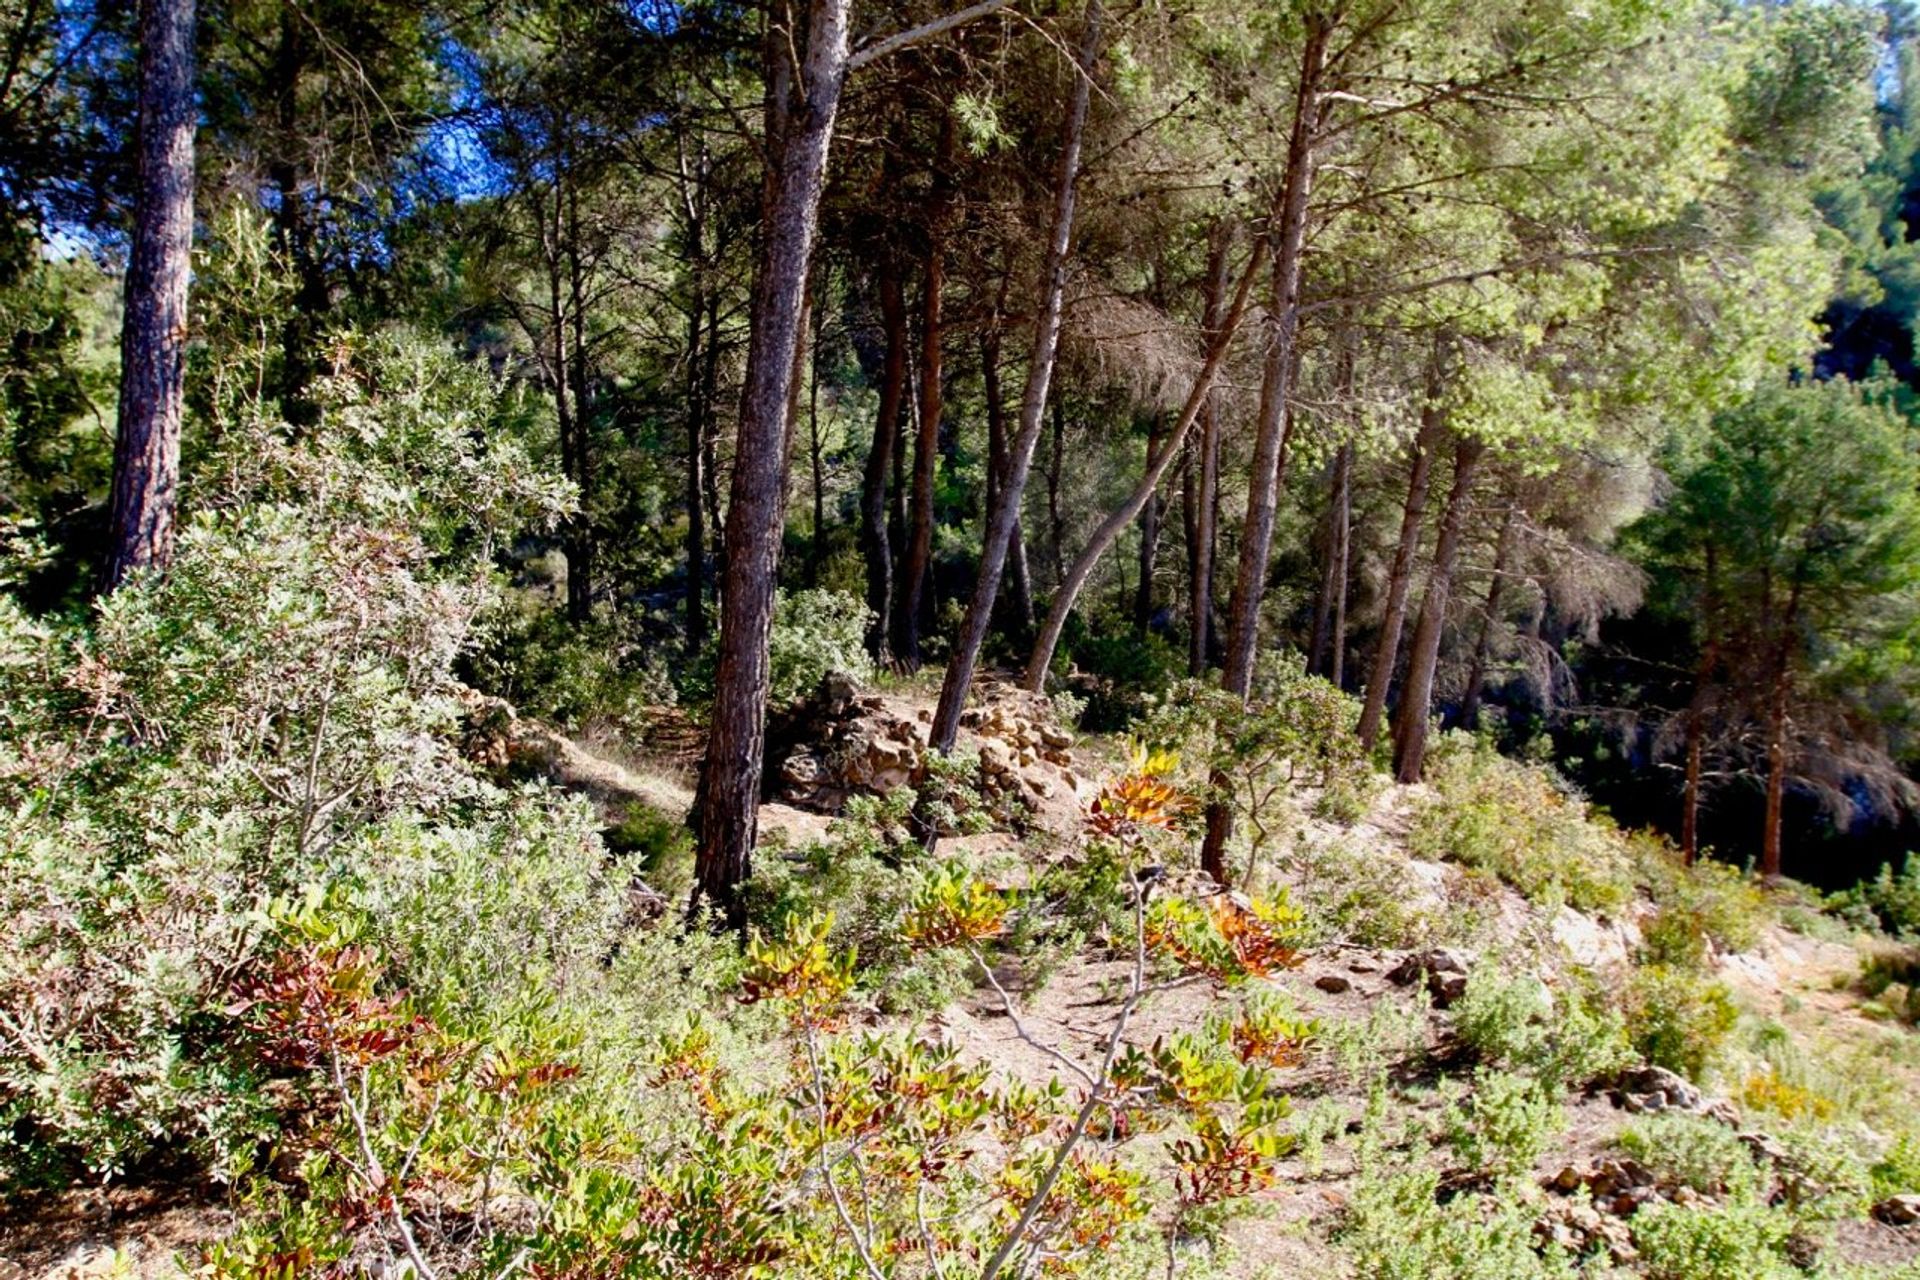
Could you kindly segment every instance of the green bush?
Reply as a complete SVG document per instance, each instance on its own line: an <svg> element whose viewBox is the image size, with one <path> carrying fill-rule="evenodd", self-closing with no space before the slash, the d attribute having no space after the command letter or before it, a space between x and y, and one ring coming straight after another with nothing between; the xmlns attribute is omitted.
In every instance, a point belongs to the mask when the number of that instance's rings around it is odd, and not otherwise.
<svg viewBox="0 0 1920 1280"><path fill-rule="evenodd" d="M1634 896L1633 874L1618 832L1589 816L1587 808L1547 769L1506 759L1481 742L1453 733L1428 768L1432 796L1417 810L1407 844L1412 853L1431 860L1451 860L1491 872L1536 902L1562 901L1585 910L1612 912L1622 909Z"/></svg>
<svg viewBox="0 0 1920 1280"><path fill-rule="evenodd" d="M770 704L778 708L814 694L828 674L842 672L861 684L873 679L872 661L865 648L866 606L860 598L844 593L821 589L778 593L769 641ZM698 707L710 702L717 654L717 636L682 677L680 693L686 701Z"/></svg>
<svg viewBox="0 0 1920 1280"><path fill-rule="evenodd" d="M1482 1068L1474 1074L1468 1099L1449 1108L1445 1124L1447 1140L1463 1166L1477 1175L1499 1178L1521 1178L1528 1173L1565 1129L1568 1120L1553 1091L1529 1076Z"/></svg>
<svg viewBox="0 0 1920 1280"><path fill-rule="evenodd" d="M1555 993L1531 976L1505 977L1495 966L1483 965L1470 978L1466 993L1454 1007L1455 1030L1462 1042L1486 1064L1529 1074L1553 1093L1576 1087L1626 1066L1632 1057L1623 1018L1603 1002L1572 988Z"/></svg>
<svg viewBox="0 0 1920 1280"><path fill-rule="evenodd" d="M1796 1225L1790 1215L1771 1209L1750 1186L1719 1203L1685 1205L1657 1200L1632 1218L1633 1240L1649 1280L1780 1280L1801 1274L1784 1253Z"/></svg>
<svg viewBox="0 0 1920 1280"><path fill-rule="evenodd" d="M1833 896L1829 906L1851 920L1873 924L1894 936L1911 935L1920 938L1920 858L1910 853L1903 858L1900 870L1896 872L1891 863L1882 864L1875 878Z"/></svg>
<svg viewBox="0 0 1920 1280"><path fill-rule="evenodd" d="M1737 1011L1725 986L1691 971L1664 965L1650 965L1634 971L1625 995L1626 1026L1631 1044L1647 1061L1699 1080L1717 1060L1738 1019Z"/></svg>
<svg viewBox="0 0 1920 1280"><path fill-rule="evenodd" d="M1459 1195L1441 1201L1438 1172L1427 1170L1383 1174L1369 1168L1355 1188L1337 1237L1350 1255L1356 1280L1572 1280L1576 1273L1574 1260L1556 1245L1538 1243L1534 1230L1539 1210L1520 1189L1505 1186L1488 1195Z"/></svg>
<svg viewBox="0 0 1920 1280"><path fill-rule="evenodd" d="M1664 1186L1686 1186L1706 1195L1721 1195L1733 1190L1753 1190L1759 1172L1752 1152L1728 1127L1716 1120L1683 1113L1656 1113L1635 1117L1617 1138L1621 1150L1652 1170Z"/></svg>
<svg viewBox="0 0 1920 1280"><path fill-rule="evenodd" d="M1920 1193L1920 1138L1909 1133L1900 1135L1869 1169L1873 1198L1877 1201L1895 1195Z"/></svg>

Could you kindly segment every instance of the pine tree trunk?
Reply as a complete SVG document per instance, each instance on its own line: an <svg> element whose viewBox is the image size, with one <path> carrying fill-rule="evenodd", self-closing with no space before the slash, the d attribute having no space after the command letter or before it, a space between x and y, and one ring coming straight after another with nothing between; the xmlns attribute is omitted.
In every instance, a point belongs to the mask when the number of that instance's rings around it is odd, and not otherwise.
<svg viewBox="0 0 1920 1280"><path fill-rule="evenodd" d="M1366 688L1358 732L1362 744L1370 750L1379 736L1399 649L1430 484L1432 460L1445 420L1439 397L1444 369L1443 340L1437 338L1428 369L1426 402L1422 409L1420 427L1411 447L1408 486L1395 553L1390 566L1386 606Z"/></svg>
<svg viewBox="0 0 1920 1280"><path fill-rule="evenodd" d="M1685 750L1686 758L1682 813L1682 852L1684 862L1689 866L1696 860L1699 850L1698 818L1701 803L1706 707L1710 687L1719 663L1718 626L1719 601L1717 545L1710 541L1705 544L1705 567L1703 589L1703 638L1693 694L1687 713Z"/></svg>
<svg viewBox="0 0 1920 1280"><path fill-rule="evenodd" d="M1685 750L1685 779L1683 792L1681 849L1684 864L1691 866L1698 858L1699 842L1698 822L1700 806L1704 747L1704 717L1697 692L1695 701L1687 712Z"/></svg>
<svg viewBox="0 0 1920 1280"><path fill-rule="evenodd" d="M193 65L195 14L194 0L143 0L140 6L137 165L134 220L127 274L121 348L122 361L106 556L101 583L109 592L141 569L165 572L174 549L194 214L194 138L197 119Z"/></svg>
<svg viewBox="0 0 1920 1280"><path fill-rule="evenodd" d="M1787 679L1783 670L1776 678L1770 696L1768 724L1766 800L1761 854L1759 868L1762 878L1769 881L1776 880L1782 875L1783 814L1788 755L1786 745L1787 702Z"/></svg>
<svg viewBox="0 0 1920 1280"><path fill-rule="evenodd" d="M1220 421L1219 394L1211 390L1202 403L1200 423L1201 434L1195 462L1194 515L1190 554L1189 603L1189 674L1198 678L1206 673L1211 646L1210 630L1214 606L1214 557L1218 504L1218 472ZM1203 324L1211 342L1219 332L1227 304L1231 227L1224 219L1214 227L1210 245ZM1264 236L1256 241L1256 253L1269 243Z"/></svg>
<svg viewBox="0 0 1920 1280"><path fill-rule="evenodd" d="M796 352L805 332L809 271L830 144L846 71L850 0L812 0L797 104L788 104L780 49L789 33L769 30L769 126L770 165L762 238L753 291L749 347L730 498L719 651L708 742L699 795L695 902L712 904L734 928L745 927L739 887L748 876L756 837L770 671L768 650L787 485L786 460Z"/></svg>
<svg viewBox="0 0 1920 1280"><path fill-rule="evenodd" d="M1099 52L1103 17L1100 0L1089 0L1056 185L1054 208L1040 286L1034 338L1022 404L1019 431L1010 450L1006 475L988 522L986 540L976 581L944 679L930 734L931 747L945 753L952 750L980 651L987 632L1035 450L1044 423L1060 333L1083 142L1092 81Z"/></svg>
<svg viewBox="0 0 1920 1280"><path fill-rule="evenodd" d="M596 551L592 518L595 483L594 459L590 436L591 397L584 269L581 260L577 184L567 184L565 237L570 319L572 330L570 377L574 410L575 444L575 481L579 491L579 510L571 520L567 547L570 620L579 625L591 620Z"/></svg>
<svg viewBox="0 0 1920 1280"><path fill-rule="evenodd" d="M1355 447L1350 443L1342 447L1338 461L1336 495L1336 524L1337 541L1334 556L1334 594L1330 641L1330 655L1326 675L1334 686L1344 688L1348 601L1351 575L1352 483Z"/></svg>
<svg viewBox="0 0 1920 1280"><path fill-rule="evenodd" d="M1263 377L1254 453L1222 675L1222 688L1245 699L1252 688L1273 529L1293 418L1288 403L1297 362L1298 306L1310 195L1315 176L1314 139L1322 124L1324 101L1320 93L1332 23L1318 16L1308 19L1283 183L1271 233L1275 238L1271 334ZM1201 867L1219 884L1226 885L1225 844L1231 833L1231 813L1223 803L1208 806Z"/></svg>
<svg viewBox="0 0 1920 1280"><path fill-rule="evenodd" d="M1406 684L1395 715L1395 774L1400 783L1419 782L1423 772L1433 689L1442 635L1450 599L1451 583L1465 522L1471 506L1471 487L1486 448L1472 437L1462 437L1456 443L1453 481L1441 522L1432 566L1411 645Z"/></svg>
<svg viewBox="0 0 1920 1280"><path fill-rule="evenodd" d="M1506 581L1506 572L1516 520L1517 508L1510 504L1503 518L1497 541L1481 626L1478 633L1467 680L1460 716L1460 725L1470 731L1477 729L1483 687L1490 656L1492 637L1500 612Z"/></svg>
<svg viewBox="0 0 1920 1280"><path fill-rule="evenodd" d="M1150 493L1138 516L1140 535L1138 558L1138 578L1132 612L1135 633L1144 639L1151 625L1154 603L1154 581L1157 568L1158 550L1163 502L1157 490ZM1147 461L1150 466L1161 449L1163 429L1161 416L1156 413L1151 422L1147 444ZM1170 448L1167 452L1169 459L1178 451Z"/></svg>
<svg viewBox="0 0 1920 1280"><path fill-rule="evenodd" d="M897 654L910 670L921 666L921 630L930 606L930 573L940 422L943 406L943 339L944 247L936 230L929 245L922 302L918 416L911 498L909 544L901 582L898 632L901 643Z"/></svg>
<svg viewBox="0 0 1920 1280"><path fill-rule="evenodd" d="M896 263L890 254L883 254L878 269L879 299L886 344L877 419L862 479L862 540L866 569L868 615L867 647L876 660L886 660L890 655L888 636L893 607L892 553L889 532L889 485L899 433L906 378L908 334L904 293Z"/></svg>
<svg viewBox="0 0 1920 1280"><path fill-rule="evenodd" d="M1266 260L1265 244L1259 244L1241 277L1229 309L1215 333L1207 357L1171 434L1158 450L1151 447L1143 475L1127 499L1101 522L1072 566L1066 570L1050 604L1049 613L1029 657L1024 683L1032 691L1040 691L1068 617L1100 558L1145 508L1205 407L1213 401L1212 391L1219 371L1250 302L1253 284Z"/></svg>
<svg viewBox="0 0 1920 1280"><path fill-rule="evenodd" d="M1000 377L1000 314L998 307L981 334L981 369L988 430L988 460L985 513L990 516L1005 476L1008 452L1004 397ZM1002 602L1000 626L1023 637L1034 629L1034 606L1022 525L1017 518L1010 544L1007 575L1010 595Z"/></svg>

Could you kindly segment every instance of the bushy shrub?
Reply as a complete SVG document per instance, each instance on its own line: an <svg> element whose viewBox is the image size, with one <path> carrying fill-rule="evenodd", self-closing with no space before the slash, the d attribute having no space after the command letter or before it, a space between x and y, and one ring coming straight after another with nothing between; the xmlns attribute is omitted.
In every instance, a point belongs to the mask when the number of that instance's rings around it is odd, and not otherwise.
<svg viewBox="0 0 1920 1280"><path fill-rule="evenodd" d="M1874 1199L1879 1200L1895 1195L1920 1193L1920 1138L1910 1133L1900 1135L1871 1166L1869 1171Z"/></svg>
<svg viewBox="0 0 1920 1280"><path fill-rule="evenodd" d="M1431 762L1429 778L1433 794L1416 813L1408 841L1410 851L1423 858L1456 861L1491 872L1535 901L1559 900L1585 910L1608 912L1621 910L1634 894L1633 876L1618 832L1589 816L1585 804L1570 794L1550 770L1505 759L1483 743L1455 734Z"/></svg>
<svg viewBox="0 0 1920 1280"><path fill-rule="evenodd" d="M1434 943L1447 935L1449 920L1402 860L1376 850L1352 848L1338 841L1302 840L1284 862L1291 874L1293 896L1307 912L1318 941L1342 940L1365 946L1402 949Z"/></svg>
<svg viewBox="0 0 1920 1280"><path fill-rule="evenodd" d="M1897 873L1891 862L1883 864L1874 878L1835 895L1830 900L1830 907L1852 921L1873 924L1893 936L1910 935L1920 939L1920 858L1910 853L1904 857Z"/></svg>
<svg viewBox="0 0 1920 1280"><path fill-rule="evenodd" d="M1566 1128L1567 1118L1553 1091L1529 1076L1484 1068L1474 1073L1468 1098L1449 1107L1446 1118L1446 1137L1462 1166L1477 1175L1498 1178L1517 1178L1526 1175Z"/></svg>
<svg viewBox="0 0 1920 1280"><path fill-rule="evenodd" d="M1801 1274L1786 1257L1785 1249L1794 1232L1793 1218L1769 1207L1751 1187L1720 1202L1689 1205L1658 1201L1641 1210L1632 1218L1633 1242L1641 1254L1645 1275L1651 1280L1780 1280Z"/></svg>
<svg viewBox="0 0 1920 1280"><path fill-rule="evenodd" d="M1625 1066L1632 1056L1623 1018L1603 1001L1571 987L1554 993L1538 980L1524 974L1508 978L1492 965L1482 965L1470 978L1466 993L1454 1007L1455 1030L1463 1043L1488 1065L1526 1073L1554 1093L1582 1085Z"/></svg>
<svg viewBox="0 0 1920 1280"><path fill-rule="evenodd" d="M769 646L771 697L775 703L788 702L815 692L826 675L840 671L863 681L871 677L871 664L863 642L867 619L865 603L854 595L824 590L804 590L779 596Z"/></svg>
<svg viewBox="0 0 1920 1280"><path fill-rule="evenodd" d="M1645 962L1693 968L1703 965L1709 946L1721 953L1748 950L1759 942L1762 926L1770 914L1767 901L1756 882L1733 866L1707 858L1686 866L1675 848L1650 833L1640 832L1626 837L1636 874L1646 886L1656 906L1656 915L1643 930Z"/></svg>
<svg viewBox="0 0 1920 1280"><path fill-rule="evenodd" d="M1617 1138L1621 1150L1649 1168L1667 1186L1686 1186L1703 1194L1720 1195L1732 1190L1752 1190L1759 1172L1753 1154L1731 1129L1714 1119L1683 1113L1653 1113L1634 1118Z"/></svg>
<svg viewBox="0 0 1920 1280"><path fill-rule="evenodd" d="M1352 1258L1354 1275L1362 1280L1569 1280L1576 1274L1574 1259L1553 1243L1540 1244L1534 1233L1538 1210L1516 1188L1502 1188L1489 1195L1456 1195L1443 1201L1439 1195L1439 1173L1429 1170L1386 1174L1367 1169L1354 1191L1338 1237Z"/></svg>
<svg viewBox="0 0 1920 1280"><path fill-rule="evenodd" d="M1718 1059L1739 1016L1725 985L1688 970L1651 964L1634 971L1625 996L1626 1027L1633 1046L1647 1061L1699 1080Z"/></svg>

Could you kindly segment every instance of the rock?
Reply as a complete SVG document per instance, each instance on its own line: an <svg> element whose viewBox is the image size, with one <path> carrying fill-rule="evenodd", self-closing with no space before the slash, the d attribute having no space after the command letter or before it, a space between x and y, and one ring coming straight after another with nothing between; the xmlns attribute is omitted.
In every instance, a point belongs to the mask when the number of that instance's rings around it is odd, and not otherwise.
<svg viewBox="0 0 1920 1280"><path fill-rule="evenodd" d="M1397 985L1406 986L1423 977L1430 996L1437 1007L1446 1008L1466 993L1469 960L1464 954L1448 948L1433 948L1426 951L1411 953L1385 975Z"/></svg>
<svg viewBox="0 0 1920 1280"><path fill-rule="evenodd" d="M1379 966L1372 958L1361 956L1348 961L1347 967L1350 972L1358 974L1371 974L1379 971Z"/></svg>
<svg viewBox="0 0 1920 1280"><path fill-rule="evenodd" d="M1632 950L1625 929L1621 926L1601 922L1563 904L1551 922L1552 936L1576 963L1588 969L1624 968L1631 962Z"/></svg>
<svg viewBox="0 0 1920 1280"><path fill-rule="evenodd" d="M1670 1070L1649 1064L1622 1072L1615 1081L1616 1101L1631 1113L1668 1110L1700 1111L1705 1104L1704 1096L1696 1086Z"/></svg>
<svg viewBox="0 0 1920 1280"><path fill-rule="evenodd" d="M1572 1194L1585 1182L1582 1174L1572 1166L1564 1166L1549 1183L1550 1188L1563 1194Z"/></svg>
<svg viewBox="0 0 1920 1280"><path fill-rule="evenodd" d="M1737 1139L1746 1146L1756 1158L1774 1164L1786 1163L1790 1158L1790 1154L1786 1148L1768 1134L1756 1131L1737 1133Z"/></svg>
<svg viewBox="0 0 1920 1280"><path fill-rule="evenodd" d="M1051 725L1039 727L1039 733L1040 739L1047 747L1058 750L1063 750L1069 748L1073 745L1073 736L1065 730Z"/></svg>
<svg viewBox="0 0 1920 1280"><path fill-rule="evenodd" d="M1342 994L1351 990L1352 984L1348 978L1335 974L1327 974L1317 978L1314 984L1317 989L1332 994Z"/></svg>
<svg viewBox="0 0 1920 1280"><path fill-rule="evenodd" d="M1872 1216L1879 1221L1894 1226L1909 1226L1920 1222L1920 1194L1899 1194L1880 1202L1872 1208Z"/></svg>

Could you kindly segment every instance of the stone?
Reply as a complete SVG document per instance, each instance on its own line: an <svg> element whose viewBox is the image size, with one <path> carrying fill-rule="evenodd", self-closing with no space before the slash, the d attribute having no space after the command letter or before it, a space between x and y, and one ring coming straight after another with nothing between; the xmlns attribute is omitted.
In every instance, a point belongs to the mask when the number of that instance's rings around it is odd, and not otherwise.
<svg viewBox="0 0 1920 1280"><path fill-rule="evenodd" d="M1671 1070L1649 1064L1623 1071L1616 1079L1616 1093L1621 1105L1631 1112L1668 1110L1700 1111L1705 1104L1704 1096L1696 1086Z"/></svg>
<svg viewBox="0 0 1920 1280"><path fill-rule="evenodd" d="M1578 1170L1569 1165L1562 1168L1554 1177L1549 1184L1552 1189L1563 1194L1570 1194L1576 1192L1585 1180Z"/></svg>
<svg viewBox="0 0 1920 1280"><path fill-rule="evenodd" d="M1042 726L1039 731L1040 738L1047 747L1059 750L1063 750L1071 747L1073 743L1073 736L1065 730L1052 726Z"/></svg>
<svg viewBox="0 0 1920 1280"><path fill-rule="evenodd" d="M1352 984L1348 978L1335 974L1327 974L1317 978L1314 984L1317 989L1332 994L1342 994L1351 990Z"/></svg>
<svg viewBox="0 0 1920 1280"><path fill-rule="evenodd" d="M1411 953L1402 959L1386 976L1397 985L1409 985L1423 976L1430 996L1437 1007L1446 1008L1465 994L1467 984L1469 959L1462 953L1448 948L1432 948L1425 951Z"/></svg>
<svg viewBox="0 0 1920 1280"><path fill-rule="evenodd" d="M1892 1196L1876 1204L1872 1210L1872 1216L1877 1220L1892 1226L1909 1226L1920 1222L1920 1194L1909 1193Z"/></svg>
<svg viewBox="0 0 1920 1280"><path fill-rule="evenodd" d="M1786 1163L1790 1158L1790 1154L1786 1148L1768 1134L1756 1131L1737 1133L1737 1138L1756 1158L1775 1164Z"/></svg>

